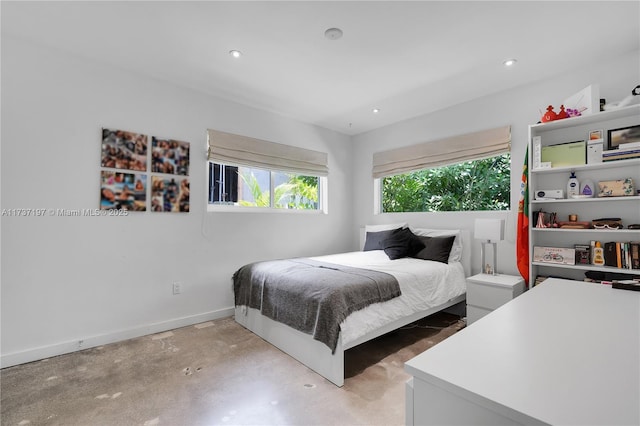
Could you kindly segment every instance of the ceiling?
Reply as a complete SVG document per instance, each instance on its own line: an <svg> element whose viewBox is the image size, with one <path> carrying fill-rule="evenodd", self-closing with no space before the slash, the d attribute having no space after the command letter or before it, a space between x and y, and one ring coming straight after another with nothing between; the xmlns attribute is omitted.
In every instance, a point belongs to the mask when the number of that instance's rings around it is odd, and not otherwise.
<svg viewBox="0 0 640 426"><path fill-rule="evenodd" d="M11 35L247 105L277 113L351 135L357 134L493 93L499 92L640 49L640 2L588 1L495 1L257 1L214 1L18 2L2 1L0 6L2 36ZM342 29L343 37L332 41L323 35L332 26ZM509 69L501 63L509 57L519 61ZM237 60L228 54L232 48L244 54Z"/></svg>

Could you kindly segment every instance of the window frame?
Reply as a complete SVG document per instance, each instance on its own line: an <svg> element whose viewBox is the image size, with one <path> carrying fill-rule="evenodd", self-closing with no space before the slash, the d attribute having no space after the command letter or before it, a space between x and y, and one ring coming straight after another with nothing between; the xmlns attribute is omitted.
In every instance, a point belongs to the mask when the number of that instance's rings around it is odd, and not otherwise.
<svg viewBox="0 0 640 426"><path fill-rule="evenodd" d="M298 172L282 170L261 169L270 173L270 207L254 206L246 206L235 204L215 204L209 202L211 180L210 179L210 165L215 163L220 164L223 163L207 160L205 169L206 179L206 212L213 212L242 213L277 213L300 214L328 214L328 199L327 195L328 177L324 176L304 175ZM302 176L312 176L318 178L318 209L299 209L277 208L273 207L275 184L274 173L293 173ZM224 164L225 166L244 167L259 169L259 167L238 165Z"/></svg>
<svg viewBox="0 0 640 426"><path fill-rule="evenodd" d="M381 180L386 177L406 174L422 170L437 169L466 162L478 161L503 155L508 153L511 157L511 125L506 125L493 128L449 137L373 153L372 164L372 170L374 197L374 214L395 213L383 211L382 185ZM435 212L412 212L415 213L442 213L446 211L437 211ZM511 180L511 168L508 173ZM511 200L508 207L511 208Z"/></svg>
<svg viewBox="0 0 640 426"><path fill-rule="evenodd" d="M282 212L300 214L328 214L328 153L295 146L278 143L212 129L207 129L207 160L205 169L206 179L206 211L217 212ZM318 178L318 208L313 210L307 209L288 209L268 207L210 204L209 199L210 187L209 170L211 162L238 167L246 167L286 173L292 173L302 176L312 176ZM274 179L270 179L270 204L273 200L274 188Z"/></svg>
<svg viewBox="0 0 640 426"><path fill-rule="evenodd" d="M424 213L435 214L439 213L482 212L487 211L504 212L512 210L511 200L509 198L509 205L507 209L493 210L457 210L435 211L422 211L388 212L383 210L383 190L384 188L382 182L384 178L399 175L404 175L423 170L429 170L438 169L464 163L484 160L501 156L508 154L510 163L512 159L510 150L506 150L506 151L489 156L485 156L473 159L466 159L455 163L440 165L436 167L429 167L407 171L400 173L392 174L376 178L374 178L373 186L374 194L374 215L385 214L420 213ZM509 174L510 190L511 188L511 166L509 169Z"/></svg>

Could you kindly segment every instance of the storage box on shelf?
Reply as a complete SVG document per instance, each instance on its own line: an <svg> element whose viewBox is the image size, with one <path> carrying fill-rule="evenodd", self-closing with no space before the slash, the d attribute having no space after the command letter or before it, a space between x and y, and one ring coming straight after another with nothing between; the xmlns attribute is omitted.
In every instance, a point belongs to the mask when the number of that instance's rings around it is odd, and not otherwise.
<svg viewBox="0 0 640 426"><path fill-rule="evenodd" d="M589 246L597 240L604 247L607 242L625 242L640 241L640 229L627 229L630 224L640 224L640 197L637 192L640 187L640 158L625 159L598 163L587 163L585 154L585 164L562 167L543 165L536 167L535 151L547 146L587 139L590 132L597 129L615 129L640 124L640 104L625 108L529 126L530 159L529 187L530 199L529 216L530 226L529 242L530 264L530 283L535 283L537 276L552 276L577 280L584 280L586 271L614 272L640 275L640 269L634 269L633 263L627 267L601 266L579 262L560 262L552 257L544 261L534 259L534 247L546 247L568 249L575 254L577 246ZM562 190L566 198L567 184L572 170L581 182L588 180L595 184L595 196L591 198L536 199L536 191L541 190L549 191ZM556 220L564 223L571 221L582 224L601 218L620 218L623 225L622 229L603 228L599 229L564 226L566 227L537 228L535 220L540 210L554 215ZM635 194L626 196L598 197L598 182L631 179L635 186ZM540 141L541 148L535 146L534 139Z"/></svg>

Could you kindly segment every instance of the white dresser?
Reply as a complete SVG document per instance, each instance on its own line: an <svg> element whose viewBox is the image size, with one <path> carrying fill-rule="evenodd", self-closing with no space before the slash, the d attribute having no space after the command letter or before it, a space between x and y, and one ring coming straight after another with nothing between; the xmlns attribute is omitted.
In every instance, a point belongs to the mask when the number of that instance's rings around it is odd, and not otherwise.
<svg viewBox="0 0 640 426"><path fill-rule="evenodd" d="M405 370L414 377L407 382L406 423L420 425L532 424L575 425L640 425L640 292L614 289L605 285L557 279L547 280L491 313L472 326L464 329L405 363Z"/></svg>
<svg viewBox="0 0 640 426"><path fill-rule="evenodd" d="M469 325L518 296L524 291L524 279L518 276L505 275L501 274L494 275L488 274L479 274L467 278L467 292L466 296L467 310L467 324Z"/></svg>

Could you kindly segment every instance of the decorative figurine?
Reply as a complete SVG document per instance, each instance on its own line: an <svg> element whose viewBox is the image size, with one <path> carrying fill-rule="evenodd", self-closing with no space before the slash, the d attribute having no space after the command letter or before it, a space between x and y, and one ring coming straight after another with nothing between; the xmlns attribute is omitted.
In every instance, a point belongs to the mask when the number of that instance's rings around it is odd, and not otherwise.
<svg viewBox="0 0 640 426"><path fill-rule="evenodd" d="M560 111L557 115L557 118L555 119L564 119L569 117L569 115L565 110L564 105L561 105L560 107Z"/></svg>
<svg viewBox="0 0 640 426"><path fill-rule="evenodd" d="M577 109L575 109L567 108L566 111L569 117L581 116L581 111Z"/></svg>
<svg viewBox="0 0 640 426"><path fill-rule="evenodd" d="M543 115L541 121L544 122L548 122L553 121L557 119L557 115L553 109L553 105L549 105L547 108L547 112Z"/></svg>

